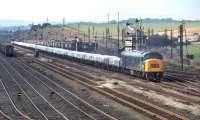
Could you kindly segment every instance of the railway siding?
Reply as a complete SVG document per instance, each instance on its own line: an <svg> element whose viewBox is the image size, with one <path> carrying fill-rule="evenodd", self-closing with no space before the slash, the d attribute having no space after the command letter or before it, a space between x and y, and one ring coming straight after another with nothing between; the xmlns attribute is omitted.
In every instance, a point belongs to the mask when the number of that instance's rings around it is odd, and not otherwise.
<svg viewBox="0 0 200 120"><path fill-rule="evenodd" d="M93 79L91 80L94 82L93 80L94 79L90 77L92 76L87 76L87 74L85 74L79 73L75 68L73 72L69 70L66 70L69 72L67 73L64 72L66 68L64 67L63 66L63 71L59 69L56 70L55 68L58 67L56 68L61 68L56 64L57 62L57 60L53 61L55 62L49 63L50 64L54 64L52 65L56 67L52 67L53 66L49 65L50 67L49 69L52 68L50 71L52 71L56 72L60 74L67 78L71 78L70 79L74 78L78 76L78 79L85 81L85 79L88 79L88 83L92 85L93 86L99 86L95 84L97 83L94 83L93 84L90 80L89 82L89 79ZM184 83L180 85L180 86L184 86L183 87L188 85L189 84L191 83L189 82L182 82ZM178 80L177 80L178 82L175 81L175 83L177 83L180 81ZM66 74L66 76L63 75L62 73ZM165 85L165 84L161 83L161 85ZM194 82L193 79L191 82ZM166 85L166 89L168 86ZM34 61L33 61L31 62L36 62ZM186 77L184 78L189 78L187 77ZM85 84L83 83L82 83L83 85ZM179 85L177 84L176 84L174 85ZM43 67L45 68L44 65ZM186 83L187 83L188 84L184 84ZM46 64L45 62L44 64ZM41 65L40 63L39 65ZM47 66L46 68L48 68ZM85 86L87 86L86 84ZM103 89L105 89L104 87ZM191 95L193 95L192 93ZM55 70L52 70L53 69ZM157 86L157 83L156 84Z"/></svg>
<svg viewBox="0 0 200 120"><path fill-rule="evenodd" d="M79 63L72 62L58 58L53 57L45 55L42 54L41 56L47 59L50 59L50 63L58 66L63 68L67 68L69 70L80 74L89 78L93 80L99 81L103 81L104 79L100 76L103 74L109 79L115 79L120 81L124 81L128 83L130 85L146 88L150 89L163 94L172 96L179 99L194 103L198 103L199 105L200 99L198 98L199 94L198 90L200 87L188 87L188 84L181 83L176 81L172 82L171 81L167 82L168 81L163 81L160 83L156 83L149 85L145 83L147 82L149 83L149 81L142 82L144 81L140 80L142 81L138 81L128 80L123 77L121 78L116 78L115 76L109 75L112 74L113 74L112 72L109 74L110 73L105 73L108 72L103 70L97 69L92 68L87 65L86 65ZM191 81L195 83L192 84L198 85L198 82L200 81ZM130 76L125 76L128 77L132 77ZM178 71L174 71L172 72L176 72ZM193 72L192 77L193 75L194 74L195 75ZM132 79L134 79L133 76ZM177 93L178 91L178 95ZM182 72L181 73L182 75Z"/></svg>
<svg viewBox="0 0 200 120"><path fill-rule="evenodd" d="M164 81L163 80L161 84L156 84L147 86L145 83L141 82L133 81L129 81L125 79L122 80L128 82L128 84L135 86L146 88L148 88L152 90L156 91L160 93L160 92L164 94L172 96L176 98L180 98L181 100L185 100L189 102L198 103L199 105L200 99L197 97L200 96L198 91L199 91L200 86L199 88L190 87L189 88L187 84L181 83L181 85L179 84L175 84L173 81L172 83ZM63 61L59 59L57 61L59 62L56 62L56 58L49 57L44 55L42 55L43 57L52 59L53 61L50 62L50 63L63 68L67 68L67 69L83 76L85 76L90 79L97 81L104 81L104 79L100 77L97 76L99 75L92 75L90 74L95 74L91 71L87 72L85 69L81 69L81 67L86 67L84 66L80 66L74 63L73 65L68 61L63 62ZM179 92L179 94L175 94L171 89L175 90ZM116 79L119 80L121 81L121 79ZM196 84L195 82L192 84ZM112 79L112 78L113 77L109 78ZM187 88L187 89L184 88L188 87ZM147 82L149 81L144 81ZM103 74L102 72L101 74ZM77 68L74 68L75 67ZM182 86L183 85L185 86ZM171 90L168 90L169 89Z"/></svg>
<svg viewBox="0 0 200 120"><path fill-rule="evenodd" d="M11 118L9 117L1 111L0 112L0 120L11 120Z"/></svg>
<svg viewBox="0 0 200 120"><path fill-rule="evenodd" d="M9 117L9 119L23 120L27 120L28 119L24 117L18 110L12 101L8 93L5 88L4 83L3 85L1 78L0 80L0 99L1 97L0 101L0 105L1 111L0 111L2 115L2 118L4 118L4 114Z"/></svg>
<svg viewBox="0 0 200 120"><path fill-rule="evenodd" d="M1 71L5 71L4 72L2 75L2 83L5 87L5 88L13 102L19 111L26 116L27 119L42 119L42 115L41 117L40 114L36 109L34 105L32 104L31 103L27 96L25 95L20 95L25 93L23 91L18 84L14 81L9 72L5 66L1 64L2 68L1 66Z"/></svg>
<svg viewBox="0 0 200 120"><path fill-rule="evenodd" d="M170 118L185 120L189 119L187 118L166 110L159 107L143 101L139 99L135 99L134 97L126 95L114 90L112 90L108 88L103 88L103 90L99 88L97 88L95 87L99 85L93 81L88 79L89 78L84 77L79 74L72 73L71 71L67 71L62 68L56 66L51 64L37 61L34 61L37 63L47 68L68 78L72 80L74 80L96 91L112 98L112 99L124 104L125 105L130 106L135 109L139 111L144 113L150 117L154 119L156 118L161 119L165 119L165 118L169 119ZM145 105L146 109L143 109Z"/></svg>
<svg viewBox="0 0 200 120"><path fill-rule="evenodd" d="M3 63L8 66L6 67L9 68L9 72L12 73L13 77L14 79L15 77L16 82L21 85L21 87L25 93L29 96L32 101L33 105L34 103L35 105L38 109L39 110L45 115L47 119L53 120L57 119L62 120L68 120L68 119L64 117L51 106L41 95L36 92L38 91L33 90L27 83L23 81L24 79L11 65L4 60ZM39 113L38 116L39 118ZM31 112L30 110L29 112ZM35 117L37 117L36 115Z"/></svg>
<svg viewBox="0 0 200 120"><path fill-rule="evenodd" d="M60 75L48 70L47 71L41 66L40 66L33 61L33 59L32 59L22 58L24 59L20 59L20 61L24 61L23 63L38 71L43 74L49 78L53 81L57 83L61 86L69 90L73 93L85 100L94 106L95 106L106 113L116 118L123 119L152 119L145 116L141 113L137 112L126 106L115 101L109 97L106 96L98 93L99 92L94 91L87 87L80 84L75 81L67 80L66 77L63 77ZM79 88L74 88L74 87L78 87ZM69 86L68 84L69 82ZM63 80L65 81L62 81ZM72 83L74 84L71 84Z"/></svg>
<svg viewBox="0 0 200 120"><path fill-rule="evenodd" d="M23 65L23 69L32 74L32 75L37 76L37 79L47 85L52 88L58 93L61 95L70 102L80 109L85 111L88 114L92 116L97 119L111 120L115 120L117 119L107 114L93 106L88 103L79 97L62 87L58 84L55 82L51 80L47 77L36 71L32 69L23 63L18 61L18 62L22 68Z"/></svg>
<svg viewBox="0 0 200 120"><path fill-rule="evenodd" d="M64 115L68 118L72 120L78 120L76 119L87 120L94 120L94 118L90 116L76 107L68 101L56 91L52 88L50 87L35 76L34 75L23 68L12 62L12 65L19 70L20 70L20 73L24 76L22 77L26 78L28 84L29 84L34 88L43 96L58 110ZM30 79L28 81L28 78L32 78ZM52 93L53 91L53 95Z"/></svg>

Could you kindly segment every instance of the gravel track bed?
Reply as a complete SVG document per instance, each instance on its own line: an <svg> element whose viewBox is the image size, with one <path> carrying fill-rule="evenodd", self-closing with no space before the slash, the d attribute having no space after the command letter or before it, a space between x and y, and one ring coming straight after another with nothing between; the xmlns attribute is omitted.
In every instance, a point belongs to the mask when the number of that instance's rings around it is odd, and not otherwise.
<svg viewBox="0 0 200 120"><path fill-rule="evenodd" d="M91 104L99 109L100 109L106 113L114 117L122 120L135 119L147 119L147 120L149 119L145 117L139 113L134 111L131 109L117 103L95 92L94 92L87 88L75 82L63 77L37 65L38 64L29 61L29 62L26 63L28 64L48 77L52 80L56 82L60 85L78 96Z"/></svg>

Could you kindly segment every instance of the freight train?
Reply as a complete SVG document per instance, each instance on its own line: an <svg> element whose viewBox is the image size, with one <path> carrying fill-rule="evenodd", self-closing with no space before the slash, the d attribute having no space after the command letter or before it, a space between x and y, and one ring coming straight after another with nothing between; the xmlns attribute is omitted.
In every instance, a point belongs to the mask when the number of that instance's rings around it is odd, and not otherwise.
<svg viewBox="0 0 200 120"><path fill-rule="evenodd" d="M156 52L148 51L135 51L137 50L131 51L123 51L120 56L121 57L105 55L97 54L82 52L68 50L60 48L56 48L38 45L21 42L15 42L14 40L13 44L24 47L38 50L44 52L52 54L59 55L71 60L93 65L110 70L115 71L121 72L140 77L144 78L148 80L159 81L162 79L164 70L164 63L162 55Z"/></svg>
<svg viewBox="0 0 200 120"><path fill-rule="evenodd" d="M14 54L14 48L12 44L8 43L1 43L0 45L0 49L1 53L2 53L6 56L13 56Z"/></svg>

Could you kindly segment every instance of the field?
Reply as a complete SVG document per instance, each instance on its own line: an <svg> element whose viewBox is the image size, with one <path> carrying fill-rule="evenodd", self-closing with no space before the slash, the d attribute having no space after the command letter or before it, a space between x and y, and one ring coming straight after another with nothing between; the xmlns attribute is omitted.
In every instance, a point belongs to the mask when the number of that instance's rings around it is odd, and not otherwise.
<svg viewBox="0 0 200 120"><path fill-rule="evenodd" d="M102 36L104 32L105 35L105 29L106 31L107 24L99 24L89 25L81 24L80 27L80 31L85 32L87 35L88 33L88 29L90 26L90 32L92 36L94 34L95 36L96 32L99 37L99 35ZM113 35L117 35L117 24L110 24L109 27L110 31ZM78 28L78 25L76 24L70 24L71 27ZM120 30L125 27L126 27L125 24L120 24ZM94 31L93 29L94 27Z"/></svg>
<svg viewBox="0 0 200 120"><path fill-rule="evenodd" d="M166 29L173 29L175 31L175 35L176 34L178 30L178 26L182 23L180 22L173 22L171 23L143 23L144 29L146 33L149 28L151 29L155 29L154 30L155 33L159 32L163 32L165 28ZM88 27L90 27L90 32L92 36L93 34L93 27L94 29L94 36L97 31L97 35L102 35L104 31L105 34L105 30L107 26L107 24L92 24L88 25L84 24L80 24L80 30L86 33L88 33ZM186 27L188 32L190 33L194 33L195 32L200 33L200 21L196 21L198 22L185 22ZM117 34L117 24L110 24L109 27L110 30L113 35L116 36ZM78 25L76 24L69 24L69 26L76 28L78 28ZM120 32L122 28L126 28L126 25L124 24L120 24Z"/></svg>
<svg viewBox="0 0 200 120"><path fill-rule="evenodd" d="M64 39L62 38L62 34L63 32L65 37L69 38L67 37L73 34L77 33L78 24L68 24L64 30L62 31L61 27L54 27L50 29L48 29L48 32L45 30L43 30L44 35L43 36L45 39L47 34L48 33L49 33L48 39ZM155 34L156 33L159 33L164 31L164 29L171 29L171 28L176 31L174 31L174 36L177 36L178 34L178 27L180 24L180 22L176 22L172 23L143 23L143 25L146 32L148 29L149 28L154 29ZM91 40L96 33L97 33L97 36L102 36L104 32L104 36L105 34L105 29L107 26L107 24L94 24L88 25L84 24L80 24L80 31L83 32L88 33L88 27L90 26L90 34ZM195 33L195 32L200 34L200 21L198 22L188 22L186 23L187 31L188 32L192 34ZM189 54L194 54L194 56L196 60L200 60L200 45L190 45L189 44L188 49ZM117 24L110 24L109 28L112 33L113 37L117 37ZM120 38L121 36L121 30L122 28L126 28L126 25L124 24L120 24ZM186 50L184 45L184 53L186 53ZM76 29L72 29L67 26L69 26L74 28ZM93 29L94 27L94 31ZM114 43L116 43L115 41ZM56 36L58 37L55 37Z"/></svg>
<svg viewBox="0 0 200 120"><path fill-rule="evenodd" d="M199 45L195 44L197 45L188 45L188 52L189 54L193 54L194 56L195 61L196 60L200 60L200 45L198 44ZM186 54L186 48L184 45L184 51Z"/></svg>
<svg viewBox="0 0 200 120"><path fill-rule="evenodd" d="M180 22L175 22L171 23L143 23L144 29L146 33L148 29L148 28L153 29L155 33L161 33L165 30L163 29L173 29L174 31L173 35L176 36L179 34L178 30L178 26L182 23ZM94 29L94 36L97 31L97 35L103 36L103 31L105 35L105 29L107 26L107 24L98 24L90 25L80 24L80 30L86 33L87 35L88 31L88 27L90 26L90 32L92 36L93 34L93 27ZM200 21L198 22L187 22L185 23L187 32L187 35L192 35L194 33L199 33L200 35ZM200 60L200 45L188 45L188 53L194 55L194 59L196 60ZM113 36L117 36L117 24L110 24L109 28L112 33ZM120 31L122 30L121 29L126 27L126 25L124 24L120 24ZM78 25L76 24L72 24L69 26L75 27L73 28L78 28ZM184 53L186 53L186 48L184 45ZM121 32L120 32L120 36L121 36Z"/></svg>

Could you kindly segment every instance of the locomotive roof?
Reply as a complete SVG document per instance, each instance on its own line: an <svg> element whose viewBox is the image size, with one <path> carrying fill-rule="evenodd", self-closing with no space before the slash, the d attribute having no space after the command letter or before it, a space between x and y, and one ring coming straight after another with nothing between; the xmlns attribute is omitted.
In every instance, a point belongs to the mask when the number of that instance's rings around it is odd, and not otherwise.
<svg viewBox="0 0 200 120"><path fill-rule="evenodd" d="M128 56L132 56L143 57L147 54L152 53L156 53L158 52L149 51L143 51L133 50L131 51L124 51L120 54L123 55ZM158 54L159 54L160 53L158 53Z"/></svg>

